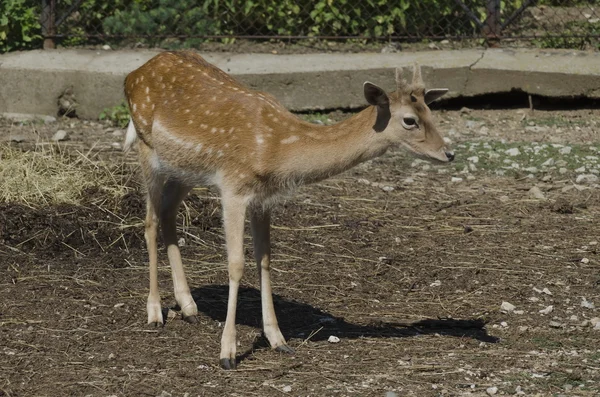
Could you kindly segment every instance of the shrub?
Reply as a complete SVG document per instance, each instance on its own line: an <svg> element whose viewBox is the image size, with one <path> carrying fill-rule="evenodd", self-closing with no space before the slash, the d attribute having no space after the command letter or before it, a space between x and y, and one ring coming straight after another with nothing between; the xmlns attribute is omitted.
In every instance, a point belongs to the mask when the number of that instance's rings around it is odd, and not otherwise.
<svg viewBox="0 0 600 397"><path fill-rule="evenodd" d="M29 0L2 0L0 3L0 53L15 50L28 49L42 46L41 45L42 38L41 33L41 26L39 22L40 8L40 2Z"/></svg>

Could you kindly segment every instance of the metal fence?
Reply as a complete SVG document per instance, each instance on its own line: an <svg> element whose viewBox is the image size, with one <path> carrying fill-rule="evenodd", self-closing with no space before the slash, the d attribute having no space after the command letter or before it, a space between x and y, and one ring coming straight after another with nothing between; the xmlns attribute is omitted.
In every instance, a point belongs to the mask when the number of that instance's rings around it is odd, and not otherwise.
<svg viewBox="0 0 600 397"><path fill-rule="evenodd" d="M168 48L191 47L209 41L229 42L235 39L270 40L380 40L390 41L449 40L485 40L490 46L520 40L525 45L532 42L545 47L587 47L599 48L600 28L600 5L597 0L317 0L132 0L42 0L40 18L45 48L52 48L56 45L72 46L96 44L159 46Z"/></svg>

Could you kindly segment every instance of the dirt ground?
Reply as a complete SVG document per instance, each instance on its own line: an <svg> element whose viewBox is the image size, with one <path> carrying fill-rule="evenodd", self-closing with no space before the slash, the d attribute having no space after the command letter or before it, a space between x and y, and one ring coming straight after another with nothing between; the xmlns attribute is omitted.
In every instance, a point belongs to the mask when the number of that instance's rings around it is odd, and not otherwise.
<svg viewBox="0 0 600 397"><path fill-rule="evenodd" d="M250 242L247 236L247 266L238 310L239 370L230 372L219 369L219 343L226 310L227 276L218 196L208 189L196 189L182 207L179 222L183 256L189 282L200 311L198 324L184 323L176 311L166 254L160 252L159 277L164 307L170 315L161 331L146 327L147 257L143 240L144 194L138 183L135 154L123 155L119 149L123 131L103 124L72 119L43 125L0 120L1 145L27 149L57 145L63 153L83 154L95 164L103 162L114 168L115 181L127 185L125 196L109 196L101 186L88 188L80 204L37 205L16 202L0 203L0 396L384 396L391 390L402 396L440 396L485 395L594 396L600 393L600 298L600 193L597 183L585 183L573 158L586 159L585 172L594 175L594 151L600 150L600 109L549 111L467 109L435 112L435 117L456 147L457 164L445 167L420 163L398 149L320 184L304 187L275 208L273 223L273 288L280 327L296 353L293 357L271 351L261 337L259 291ZM472 158L476 146L503 155L516 147L526 154L544 142L564 167L532 162L539 170L524 170L504 160L498 164ZM67 131L69 141L51 144L48 139L59 129ZM340 112L319 117L326 122L347 116ZM537 187L544 197L532 197L531 187ZM330 335L339 338L338 344L329 342Z"/></svg>

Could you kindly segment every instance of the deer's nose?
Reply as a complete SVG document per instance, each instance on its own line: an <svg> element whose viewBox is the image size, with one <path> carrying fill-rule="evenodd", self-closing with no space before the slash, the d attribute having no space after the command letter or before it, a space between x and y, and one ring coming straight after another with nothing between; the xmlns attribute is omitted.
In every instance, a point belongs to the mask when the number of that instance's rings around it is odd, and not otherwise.
<svg viewBox="0 0 600 397"><path fill-rule="evenodd" d="M448 151L446 151L445 154L447 158L450 162L454 160L455 156L454 152Z"/></svg>

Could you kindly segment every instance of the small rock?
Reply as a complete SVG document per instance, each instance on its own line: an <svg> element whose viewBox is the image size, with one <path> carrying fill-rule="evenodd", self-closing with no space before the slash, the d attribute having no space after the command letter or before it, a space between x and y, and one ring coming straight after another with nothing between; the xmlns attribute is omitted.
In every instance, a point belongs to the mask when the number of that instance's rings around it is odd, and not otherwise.
<svg viewBox="0 0 600 397"><path fill-rule="evenodd" d="M527 331L528 329L528 327L526 326L519 326L518 329L518 331L522 333Z"/></svg>
<svg viewBox="0 0 600 397"><path fill-rule="evenodd" d="M517 386L515 390L515 394L518 395L524 395L525 393L522 389L522 387L521 386Z"/></svg>
<svg viewBox="0 0 600 397"><path fill-rule="evenodd" d="M468 129L474 129L479 127L484 123L473 121L475 120L467 120L465 124Z"/></svg>
<svg viewBox="0 0 600 397"><path fill-rule="evenodd" d="M109 359L113 359L115 356L115 354L114 353L110 353L108 357Z"/></svg>
<svg viewBox="0 0 600 397"><path fill-rule="evenodd" d="M284 392L287 393L292 391L292 387L289 385L287 385L282 388L283 393Z"/></svg>
<svg viewBox="0 0 600 397"><path fill-rule="evenodd" d="M536 133L543 132L547 132L548 130L548 128L543 126L526 126L525 129L526 132L532 132Z"/></svg>
<svg viewBox="0 0 600 397"><path fill-rule="evenodd" d="M508 323L505 321L504 321L500 323L501 326L505 328L509 327L508 326Z"/></svg>
<svg viewBox="0 0 600 397"><path fill-rule="evenodd" d="M463 107L460 109L460 113L463 114L467 114L471 113L471 109L467 107Z"/></svg>
<svg viewBox="0 0 600 397"><path fill-rule="evenodd" d="M434 282L430 284L430 287L437 287L442 285L442 284L440 280L435 280Z"/></svg>
<svg viewBox="0 0 600 397"><path fill-rule="evenodd" d="M356 181L359 183L370 186L371 184L372 183L368 180L363 178L360 178Z"/></svg>
<svg viewBox="0 0 600 397"><path fill-rule="evenodd" d="M124 135L123 130L117 129L113 131L112 134L113 137L117 137L118 138L123 136Z"/></svg>
<svg viewBox="0 0 600 397"><path fill-rule="evenodd" d="M544 194L539 187L535 186L528 191L529 197L534 199L541 200L546 200L546 198Z"/></svg>
<svg viewBox="0 0 600 397"><path fill-rule="evenodd" d="M537 167L531 166L533 167L528 167L523 169L524 171L535 174L535 173L539 172L538 171Z"/></svg>
<svg viewBox="0 0 600 397"><path fill-rule="evenodd" d="M497 394L498 390L498 388L494 386L486 389L486 393L491 396Z"/></svg>
<svg viewBox="0 0 600 397"><path fill-rule="evenodd" d="M121 143L117 142L113 142L112 144L111 142L111 147L114 149L121 150L122 148L122 147Z"/></svg>
<svg viewBox="0 0 600 397"><path fill-rule="evenodd" d="M64 130L59 130L52 136L51 140L56 142L68 140L68 135L66 131Z"/></svg>
<svg viewBox="0 0 600 397"><path fill-rule="evenodd" d="M475 164L479 162L479 157L477 156L472 156L467 158L468 161Z"/></svg>
<svg viewBox="0 0 600 397"><path fill-rule="evenodd" d="M113 49L110 47L111 46L106 44L102 46L102 49L106 51Z"/></svg>
<svg viewBox="0 0 600 397"><path fill-rule="evenodd" d="M554 165L555 162L553 158L549 158L549 159L542 163L541 166L548 167Z"/></svg>
<svg viewBox="0 0 600 397"><path fill-rule="evenodd" d="M20 143L26 141L26 140L25 136L18 134L16 135L10 135L9 140L9 141L17 143Z"/></svg>
<svg viewBox="0 0 600 397"><path fill-rule="evenodd" d="M126 304L124 303L118 303L114 305L114 308L118 308L123 306Z"/></svg>
<svg viewBox="0 0 600 397"><path fill-rule="evenodd" d="M514 310L514 312L512 313L519 315L520 315L524 314L524 310Z"/></svg>
<svg viewBox="0 0 600 397"><path fill-rule="evenodd" d="M404 179L403 183L407 184L411 184L414 183L414 179L409 177L405 179Z"/></svg>
<svg viewBox="0 0 600 397"><path fill-rule="evenodd" d="M595 317L589 320L589 325L590 323L592 327L597 327L600 323L600 319L599 317Z"/></svg>
<svg viewBox="0 0 600 397"><path fill-rule="evenodd" d="M586 264L587 264L591 261L589 259L584 257L585 258L582 258L580 262Z"/></svg>
<svg viewBox="0 0 600 397"><path fill-rule="evenodd" d="M539 313L545 315L549 314L553 311L553 307L551 304L549 307L548 305L545 309L539 310Z"/></svg>
<svg viewBox="0 0 600 397"><path fill-rule="evenodd" d="M587 301L585 297L583 297L581 303L581 307L583 307L589 309L594 309L595 307L594 303Z"/></svg>
<svg viewBox="0 0 600 397"><path fill-rule="evenodd" d="M451 180L451 182L455 183L462 182L463 180L463 178L457 177L452 177Z"/></svg>
<svg viewBox="0 0 600 397"><path fill-rule="evenodd" d="M567 168L561 167L560 167L558 171L560 175L561 174L564 174L568 172Z"/></svg>
<svg viewBox="0 0 600 397"><path fill-rule="evenodd" d="M581 167L576 169L575 168L575 172L580 173L584 173L586 171L586 167L584 166Z"/></svg>
<svg viewBox="0 0 600 397"><path fill-rule="evenodd" d="M553 328L561 328L563 326L560 322L554 321L550 321L549 324L550 327Z"/></svg>
<svg viewBox="0 0 600 397"><path fill-rule="evenodd" d="M340 342L340 338L336 337L338 336L331 335L330 337L329 335L328 342L331 343L338 343Z"/></svg>
<svg viewBox="0 0 600 397"><path fill-rule="evenodd" d="M573 149L569 146L565 146L565 147L559 149L559 153L562 154L570 154L572 150Z"/></svg>
<svg viewBox="0 0 600 397"><path fill-rule="evenodd" d="M186 240L182 237L178 239L178 244L180 247L184 247L186 244Z"/></svg>
<svg viewBox="0 0 600 397"><path fill-rule="evenodd" d="M381 189L387 192L391 192L391 191L395 190L395 188L391 186L382 186Z"/></svg>
<svg viewBox="0 0 600 397"><path fill-rule="evenodd" d="M501 305L501 310L506 312L509 313L514 311L516 307L512 304L508 302L504 301Z"/></svg>
<svg viewBox="0 0 600 397"><path fill-rule="evenodd" d="M541 291L541 292L547 295L552 295L551 291L546 287Z"/></svg>
<svg viewBox="0 0 600 397"><path fill-rule="evenodd" d="M569 391L573 389L573 385L569 384L565 384L563 387L563 388L565 391Z"/></svg>
<svg viewBox="0 0 600 397"><path fill-rule="evenodd" d="M580 174L582 175L578 175L576 179L576 183L581 184L590 184L597 183L600 179L597 175L593 174Z"/></svg>
<svg viewBox="0 0 600 397"><path fill-rule="evenodd" d="M505 153L510 156L517 156L521 153L519 149L520 148L512 148L505 150Z"/></svg>

